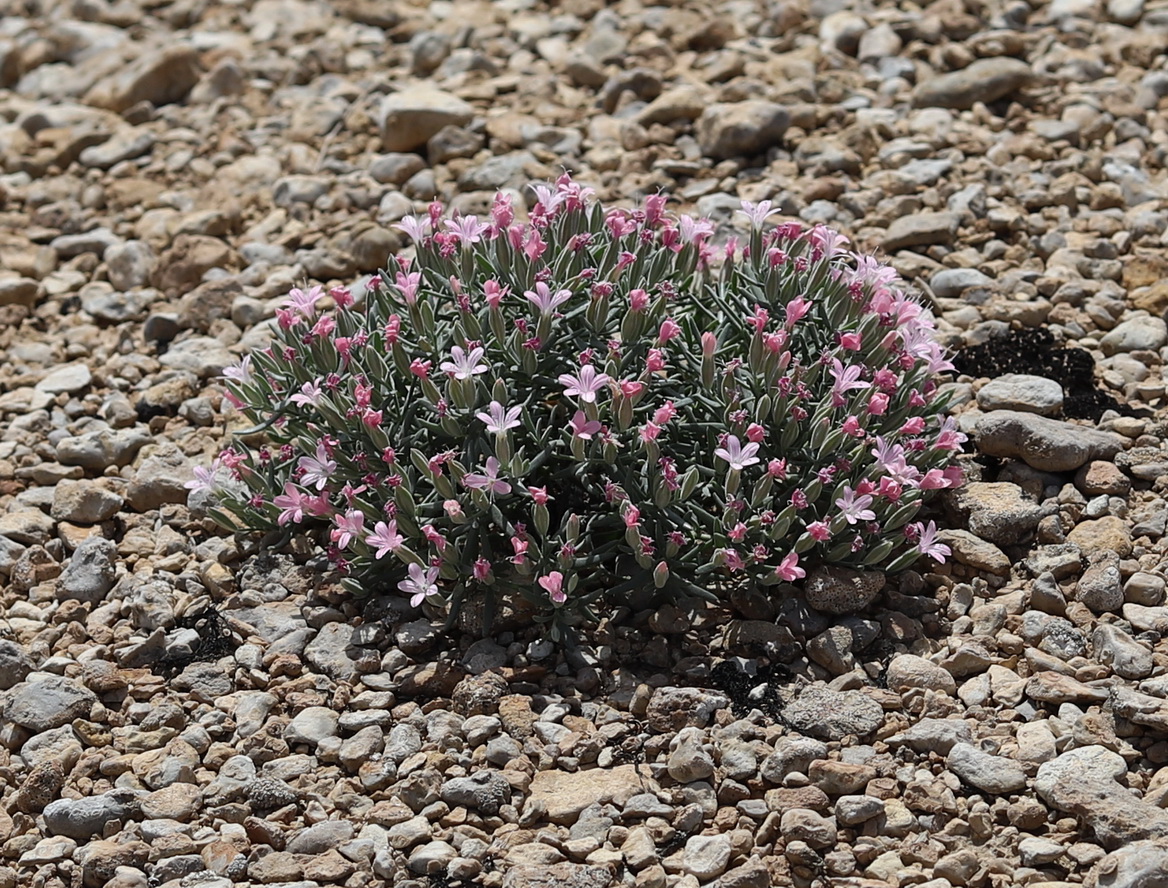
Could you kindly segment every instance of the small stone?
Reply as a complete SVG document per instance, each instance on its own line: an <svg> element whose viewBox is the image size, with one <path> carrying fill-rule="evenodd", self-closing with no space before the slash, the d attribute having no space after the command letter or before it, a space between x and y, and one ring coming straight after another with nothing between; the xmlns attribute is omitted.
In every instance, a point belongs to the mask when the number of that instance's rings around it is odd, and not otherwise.
<svg viewBox="0 0 1168 888"><path fill-rule="evenodd" d="M480 812L489 816L495 815L503 805L511 804L511 785L499 772L484 770L467 777L453 778L444 783L441 790L441 798L452 807L463 806Z"/></svg>
<svg viewBox="0 0 1168 888"><path fill-rule="evenodd" d="M1146 648L1117 626L1110 624L1099 624L1092 636L1092 643L1097 661L1110 666L1116 674L1123 678L1131 680L1141 679L1150 675L1154 667L1152 652Z"/></svg>
<svg viewBox="0 0 1168 888"><path fill-rule="evenodd" d="M989 754L968 743L956 743L950 751L946 761L947 767L967 783L978 789L992 794L1001 795L1017 792L1026 786L1026 773L1019 764L1006 758Z"/></svg>
<svg viewBox="0 0 1168 888"><path fill-rule="evenodd" d="M896 657L888 664L886 676L889 689L902 693L911 689L925 689L939 691L951 696L956 693L956 684L952 675L940 666L919 656L904 654Z"/></svg>
<svg viewBox="0 0 1168 888"><path fill-rule="evenodd" d="M428 140L446 126L466 127L474 117L474 107L451 94L427 85L415 85L385 97L380 107L379 122L383 150L391 152L411 151L425 145Z"/></svg>
<svg viewBox="0 0 1168 888"><path fill-rule="evenodd" d="M610 769L589 769L576 772L556 771L537 771L531 783L526 806L544 806L546 819L554 823L573 823L584 809L594 804L612 802L621 806L634 795L647 791L656 792L656 782L650 778L645 770L633 765L623 765Z"/></svg>
<svg viewBox="0 0 1168 888"><path fill-rule="evenodd" d="M23 683L10 691L4 712L7 719L36 733L59 727L79 718L86 718L97 699L92 691L73 680L58 676L47 676L38 681Z"/></svg>
<svg viewBox="0 0 1168 888"><path fill-rule="evenodd" d="M132 794L124 790L116 790L99 795L75 799L61 799L51 802L43 811L46 828L50 834L67 836L80 841L86 841L96 835L102 834L105 824L112 821L119 825L130 816L133 810L131 806Z"/></svg>
<svg viewBox="0 0 1168 888"><path fill-rule="evenodd" d="M825 566L812 570L806 578L804 589L808 604L817 610L833 614L847 614L854 613L868 606L877 596L885 585L884 574L874 571L861 571L843 567Z"/></svg>
<svg viewBox="0 0 1168 888"><path fill-rule="evenodd" d="M196 83L199 75L198 54L194 47L182 43L162 48L148 49L130 64L120 67L116 73L96 83L85 96L86 103L120 113L142 102L148 102L157 107L182 100Z"/></svg>
<svg viewBox="0 0 1168 888"><path fill-rule="evenodd" d="M55 485L50 515L56 520L85 524L96 524L113 517L121 508L124 501L121 497L91 481L63 479Z"/></svg>
<svg viewBox="0 0 1168 888"><path fill-rule="evenodd" d="M1045 416L1055 416L1062 411L1064 396L1062 385L1044 377L1020 374L1005 374L996 378L979 389L976 396L978 405L983 411L1008 410L1033 413Z"/></svg>
<svg viewBox="0 0 1168 888"><path fill-rule="evenodd" d="M956 268L940 270L930 278L929 285L935 295L940 298L952 298L960 296L965 290L977 288L990 288L993 284L993 280L975 268Z"/></svg>
<svg viewBox="0 0 1168 888"><path fill-rule="evenodd" d="M732 851L731 841L728 835L722 834L713 836L700 835L692 836L686 841L682 862L682 870L700 881L707 881L718 877L727 869Z"/></svg>
<svg viewBox="0 0 1168 888"><path fill-rule="evenodd" d="M92 375L85 364L73 364L61 367L49 374L36 385L36 390L50 394L68 393L73 394L80 392L89 387L92 381Z"/></svg>
<svg viewBox="0 0 1168 888"><path fill-rule="evenodd" d="M715 764L711 755L704 748L701 729L690 727L679 732L674 742L674 747L667 761L667 768L671 777L680 783L691 783L709 778L715 772Z"/></svg>
<svg viewBox="0 0 1168 888"><path fill-rule="evenodd" d="M0 638L0 691L5 691L24 681L33 668L33 663L24 650L13 641Z"/></svg>
<svg viewBox="0 0 1168 888"><path fill-rule="evenodd" d="M458 856L456 849L447 842L435 840L418 847L411 853L408 864L411 871L421 875L443 873L450 862Z"/></svg>
<svg viewBox="0 0 1168 888"><path fill-rule="evenodd" d="M850 735L865 737L875 731L884 721L884 712L880 704L860 691L834 691L824 687L810 686L799 693L795 700L784 708L784 717L792 727L825 740L838 740Z"/></svg>
<svg viewBox="0 0 1168 888"><path fill-rule="evenodd" d="M812 848L821 849L833 846L837 840L837 829L832 820L811 810L794 808L782 813L780 828L783 837L789 841L803 841Z"/></svg>
<svg viewBox="0 0 1168 888"><path fill-rule="evenodd" d="M1133 546L1130 530L1124 520L1115 516L1106 516L1098 519L1083 521L1076 525L1067 535L1068 542L1078 546L1082 552L1114 552L1124 559L1132 554Z"/></svg>
<svg viewBox="0 0 1168 888"><path fill-rule="evenodd" d="M719 103L708 105L697 122L697 135L701 151L706 156L717 159L758 155L779 144L790 122L790 115L784 107L767 101L750 100L736 103Z"/></svg>
<svg viewBox="0 0 1168 888"><path fill-rule="evenodd" d="M336 736L338 727L339 714L331 708L320 706L312 706L301 711L290 721L284 731L284 737L287 742L304 744L315 746L325 739Z"/></svg>
<svg viewBox="0 0 1168 888"><path fill-rule="evenodd" d="M1100 341L1099 347L1107 356L1141 350L1157 351L1168 342L1168 324L1160 317L1142 316L1129 319L1121 323L1106 333Z"/></svg>
<svg viewBox="0 0 1168 888"><path fill-rule="evenodd" d="M948 244L953 240L961 221L956 214L948 212L925 212L903 216L895 220L888 228L883 240L884 249L891 252L903 249L938 244Z"/></svg>
<svg viewBox="0 0 1168 888"><path fill-rule="evenodd" d="M982 415L974 429L978 449L990 456L1020 458L1033 468L1050 472L1064 472L1076 470L1092 459L1109 459L1125 448L1122 436L1032 414L1009 410L996 410Z"/></svg>
<svg viewBox="0 0 1168 888"><path fill-rule="evenodd" d="M715 712L730 706L730 700L722 694L698 688L661 687L657 689L650 700L646 714L646 720L651 728L658 733L676 732L688 726L702 728L707 726L713 718Z"/></svg>
<svg viewBox="0 0 1168 888"><path fill-rule="evenodd" d="M59 600L76 600L95 604L102 601L115 584L117 575L116 565L117 547L113 541L95 535L86 539L76 548L56 582L56 594Z"/></svg>
<svg viewBox="0 0 1168 888"><path fill-rule="evenodd" d="M1029 65L1019 60L1006 57L977 59L967 67L961 70L922 80L913 91L913 104L918 107L934 106L958 110L970 109L977 102L990 103L1009 95L1030 81L1032 74Z"/></svg>
<svg viewBox="0 0 1168 888"><path fill-rule="evenodd" d="M1081 492L1090 497L1101 495L1114 496L1126 496L1131 489L1131 481L1113 462L1095 460L1080 469L1075 478L1075 483Z"/></svg>

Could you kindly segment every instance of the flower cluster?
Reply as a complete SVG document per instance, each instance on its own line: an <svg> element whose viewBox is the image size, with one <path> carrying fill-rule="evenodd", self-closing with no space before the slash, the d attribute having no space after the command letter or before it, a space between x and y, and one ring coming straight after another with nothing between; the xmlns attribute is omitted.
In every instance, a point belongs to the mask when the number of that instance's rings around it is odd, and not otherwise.
<svg viewBox="0 0 1168 888"><path fill-rule="evenodd" d="M221 489L219 520L238 529L327 529L328 555L354 589L404 591L414 603L456 609L467 596L524 597L557 632L601 601L618 602L644 589L716 600L733 583L790 584L818 563L903 570L921 556L946 557L933 525L912 521L928 492L961 483L953 458L964 439L945 412L934 375L949 367L921 305L901 289L893 269L846 249L846 239L823 226L769 225L770 202L742 204L751 233L715 249L711 222L667 213L665 195L650 196L636 209L602 208L588 190L565 176L551 186L537 186L527 221L519 221L509 198L498 196L487 218L446 216L441 204L400 226L416 244L413 258L399 256L361 293L321 290L294 290L278 311L271 346L226 369L228 400L259 427L221 454L217 462L239 482Z"/></svg>

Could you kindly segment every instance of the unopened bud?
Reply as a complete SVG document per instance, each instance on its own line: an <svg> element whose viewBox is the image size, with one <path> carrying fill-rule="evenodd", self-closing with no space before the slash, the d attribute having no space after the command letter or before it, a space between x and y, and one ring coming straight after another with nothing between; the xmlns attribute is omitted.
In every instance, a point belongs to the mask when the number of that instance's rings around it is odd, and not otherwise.
<svg viewBox="0 0 1168 888"><path fill-rule="evenodd" d="M665 561L661 561L655 567L653 571L653 578L655 587L659 589L664 587L669 578L670 573L668 565Z"/></svg>

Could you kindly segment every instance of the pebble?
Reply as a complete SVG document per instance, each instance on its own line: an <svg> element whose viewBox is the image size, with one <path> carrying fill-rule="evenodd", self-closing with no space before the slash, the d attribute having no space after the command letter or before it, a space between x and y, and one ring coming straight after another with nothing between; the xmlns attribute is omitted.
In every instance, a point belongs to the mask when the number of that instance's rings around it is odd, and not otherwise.
<svg viewBox="0 0 1168 888"><path fill-rule="evenodd" d="M884 713L879 703L859 691L847 691L841 692L813 686L805 689L784 710L785 717L789 724L801 731L824 740L838 740L849 735L866 737L876 730L884 721Z"/></svg>
<svg viewBox="0 0 1168 888"><path fill-rule="evenodd" d="M1062 411L1064 399L1063 388L1058 382L1041 377L1022 374L1007 374L1000 376L978 389L977 404L983 411L1006 410L1033 413L1043 416L1056 416Z"/></svg>
<svg viewBox="0 0 1168 888"><path fill-rule="evenodd" d="M1074 471L1092 459L1110 459L1123 449L1123 440L1118 436L1067 422L1013 410L995 410L980 416L975 429L977 445L981 451L992 456L1020 458L1033 468L1050 472Z"/></svg>
<svg viewBox="0 0 1168 888"><path fill-rule="evenodd" d="M1009 95L1027 84L1033 77L1032 71L1026 63L1016 59L1000 57L978 59L962 69L921 81L913 92L913 104L919 107L934 106L959 110L969 109L975 102L990 103Z"/></svg>
<svg viewBox="0 0 1168 888"><path fill-rule="evenodd" d="M947 754L946 766L965 782L984 792L996 795L1004 795L1016 792L1024 788L1027 782L1026 773L1020 765L1008 759L990 754L969 743L956 743Z"/></svg>
<svg viewBox="0 0 1168 888"><path fill-rule="evenodd" d="M385 97L380 106L378 120L383 150L389 152L406 152L420 147L446 126L462 127L471 122L475 114L474 107L448 92L426 85L415 85Z"/></svg>

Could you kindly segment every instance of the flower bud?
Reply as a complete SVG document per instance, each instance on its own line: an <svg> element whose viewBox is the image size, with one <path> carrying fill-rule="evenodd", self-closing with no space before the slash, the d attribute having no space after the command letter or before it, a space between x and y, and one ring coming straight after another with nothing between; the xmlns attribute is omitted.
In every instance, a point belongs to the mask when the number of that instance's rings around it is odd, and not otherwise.
<svg viewBox="0 0 1168 888"><path fill-rule="evenodd" d="M670 575L668 564L664 561L660 561L653 569L653 576L654 584L657 589L663 588L668 580Z"/></svg>

